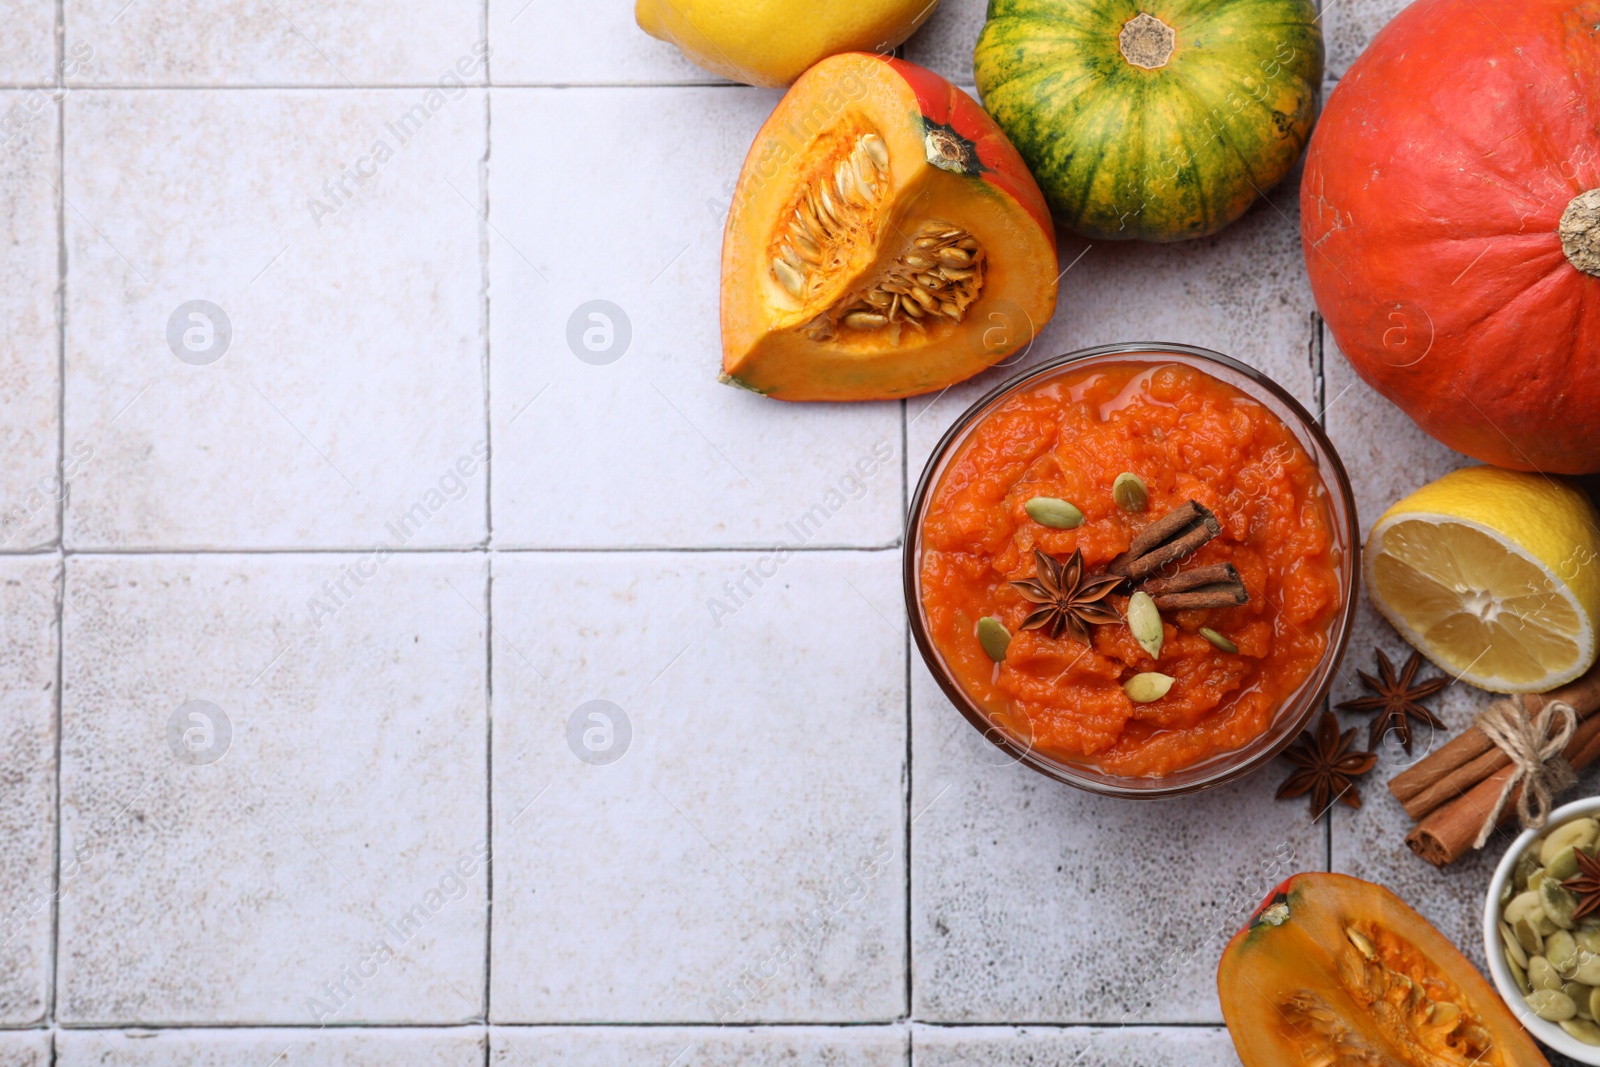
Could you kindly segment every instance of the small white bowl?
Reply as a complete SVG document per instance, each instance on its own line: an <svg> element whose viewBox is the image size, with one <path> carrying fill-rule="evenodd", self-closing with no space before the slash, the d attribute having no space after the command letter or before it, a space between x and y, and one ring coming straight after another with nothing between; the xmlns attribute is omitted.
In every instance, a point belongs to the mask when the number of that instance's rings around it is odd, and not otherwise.
<svg viewBox="0 0 1600 1067"><path fill-rule="evenodd" d="M1600 816L1600 797L1591 797L1561 806L1552 812L1544 829L1523 831L1510 846L1493 874L1484 907L1483 930L1486 957L1495 986L1508 1007L1534 1038L1565 1056L1584 1064L1600 1066L1600 1046L1587 1045L1570 1036L1555 1023L1539 1018L1526 1003L1505 960L1498 924L1501 911L1500 896L1503 888L1511 878L1518 859L1532 842L1547 831L1577 817Z"/></svg>

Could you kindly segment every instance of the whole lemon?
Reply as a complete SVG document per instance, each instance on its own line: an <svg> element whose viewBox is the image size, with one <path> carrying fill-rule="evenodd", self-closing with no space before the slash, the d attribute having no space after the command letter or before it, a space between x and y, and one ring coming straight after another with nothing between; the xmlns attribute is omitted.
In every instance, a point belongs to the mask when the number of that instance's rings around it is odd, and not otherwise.
<svg viewBox="0 0 1600 1067"><path fill-rule="evenodd" d="M849 51L888 52L909 37L934 10L938 0L637 0L635 14L638 25L650 35L673 44L700 67L729 79L765 87L785 87L816 62L828 56Z"/></svg>

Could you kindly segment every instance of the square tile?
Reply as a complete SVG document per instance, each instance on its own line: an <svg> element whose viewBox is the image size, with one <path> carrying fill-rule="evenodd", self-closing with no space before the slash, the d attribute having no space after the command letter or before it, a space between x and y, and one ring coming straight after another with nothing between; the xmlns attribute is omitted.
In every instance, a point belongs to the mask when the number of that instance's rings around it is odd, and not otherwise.
<svg viewBox="0 0 1600 1067"><path fill-rule="evenodd" d="M1080 1067L1166 1067L1171 1064L1182 1064L1186 1067L1238 1067L1239 1061L1227 1031L1219 1028L1123 1028L1114 1029L1029 1027L1023 1028L994 1027L948 1028L917 1026L912 1033L913 1063L918 1067L961 1067L980 1063L990 1067L1043 1067L1049 1065Z"/></svg>
<svg viewBox="0 0 1600 1067"><path fill-rule="evenodd" d="M295 1030L269 1030L92 1032L64 1031L58 1037L58 1067L227 1067L289 1065L296 1067L482 1067L487 1040L480 1029L375 1031L355 1029Z"/></svg>
<svg viewBox="0 0 1600 1067"><path fill-rule="evenodd" d="M719 258L725 212L747 145L777 99L772 92L744 88L497 90L494 103L496 150L490 164L491 298L494 448L501 474L492 485L496 545L526 547L843 545L891 545L900 536L899 404L786 404L720 385Z"/></svg>
<svg viewBox="0 0 1600 1067"><path fill-rule="evenodd" d="M482 0L414 0L401 4L361 0L227 0L63 0L67 40L89 42L95 51L93 62L68 77L69 84L169 85L302 85L340 88L398 84L483 84L486 46Z"/></svg>
<svg viewBox="0 0 1600 1067"><path fill-rule="evenodd" d="M1324 830L1309 823L1304 803L1274 802L1272 794L1287 764L1275 764L1245 779L1182 800L1138 803L1098 797L1067 787L1017 764L987 741L951 706L918 658L913 667L912 922L915 1018L932 1022L1221 1023L1213 973L1222 948L1269 890L1294 871L1325 867Z"/></svg>
<svg viewBox="0 0 1600 1067"><path fill-rule="evenodd" d="M30 1032L0 1033L0 1055L10 1067L48 1067L51 1063L51 1034L44 1031Z"/></svg>
<svg viewBox="0 0 1600 1067"><path fill-rule="evenodd" d="M0 779L0 927L0 1025L23 1025L43 1021L46 1012L51 946L51 897L54 887L55 728L58 588L60 563L52 558L0 559L0 735L5 738L7 772Z"/></svg>
<svg viewBox="0 0 1600 1067"><path fill-rule="evenodd" d="M847 1022L892 1020L905 1011L905 654L896 553L507 554L494 561L494 890L492 1018L497 1022Z"/></svg>
<svg viewBox="0 0 1600 1067"><path fill-rule="evenodd" d="M553 4L530 0L488 0L490 35L494 50L490 62L495 85L537 85L722 83L726 81L691 62L675 45L652 38L636 24L633 2L597 4Z"/></svg>
<svg viewBox="0 0 1600 1067"><path fill-rule="evenodd" d="M1313 413L1318 409L1312 350L1316 336L1313 303L1303 264L1298 226L1298 174L1253 206L1243 218L1215 237L1167 245L1131 241L1095 243L1061 230L1058 257L1063 272L1057 310L1024 353L942 394L908 400L908 453L913 484L944 430L983 394L1028 365L1073 350L1116 342L1169 341L1209 348L1243 361L1268 375Z"/></svg>
<svg viewBox="0 0 1600 1067"><path fill-rule="evenodd" d="M462 1022L482 1015L487 852L486 562L472 555L268 555L70 557L65 590L59 1016L68 1025L265 1023Z"/></svg>
<svg viewBox="0 0 1600 1067"><path fill-rule="evenodd" d="M58 509L64 483L77 469L58 466L59 320L57 312L59 147L58 106L48 89L0 92L0 203L3 207L7 247L0 265L0 320L6 323L6 343L0 347L0 448L8 459L0 471L0 552L34 548L53 542L58 535Z"/></svg>
<svg viewBox="0 0 1600 1067"><path fill-rule="evenodd" d="M677 1067L904 1067L908 1045L904 1029L888 1027L718 1028L667 1027L649 1029L492 1027L490 1067L636 1067L644 1064Z"/></svg>
<svg viewBox="0 0 1600 1067"><path fill-rule="evenodd" d="M0 0L0 19L7 28L6 34L0 40L0 84L49 85L56 81L56 65L55 4L36 0ZM0 94L0 114L10 108L15 102ZM10 125L0 126L7 135L10 131Z"/></svg>
<svg viewBox="0 0 1600 1067"><path fill-rule="evenodd" d="M75 548L311 548L466 545L485 539L484 291L479 197L486 119L484 92L466 89L455 99L414 89L331 93L296 91L109 91L75 95L69 103L66 165L68 284L66 439L93 449L69 495L67 543Z"/></svg>

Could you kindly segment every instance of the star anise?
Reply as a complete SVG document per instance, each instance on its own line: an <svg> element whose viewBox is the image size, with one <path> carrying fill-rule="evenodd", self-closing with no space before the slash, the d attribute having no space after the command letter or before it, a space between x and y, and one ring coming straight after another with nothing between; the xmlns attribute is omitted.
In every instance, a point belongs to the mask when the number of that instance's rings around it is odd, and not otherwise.
<svg viewBox="0 0 1600 1067"><path fill-rule="evenodd" d="M1378 741L1389 728L1394 730L1406 753L1410 754L1412 746L1411 718L1423 722L1435 729L1444 729L1444 725L1429 711L1421 706L1420 702L1438 693L1448 685L1449 679L1441 677L1415 684L1415 677L1422 662L1422 656L1414 651L1397 677L1391 662L1381 649L1376 651L1380 677L1376 679L1364 672L1358 671L1361 681L1377 695L1343 702L1336 706L1341 710L1378 712L1371 724L1369 738L1369 751L1376 751Z"/></svg>
<svg viewBox="0 0 1600 1067"><path fill-rule="evenodd" d="M1031 602L1043 605L1028 615L1021 625L1022 630L1047 629L1051 639L1058 638L1064 629L1085 643L1090 643L1089 624L1117 624L1123 620L1103 599L1124 580L1119 576L1107 574L1084 576L1082 550L1078 548L1064 564L1039 549L1035 549L1035 578L1011 583Z"/></svg>
<svg viewBox="0 0 1600 1067"><path fill-rule="evenodd" d="M1350 807L1359 809L1361 803L1354 779L1369 772L1377 761L1376 753L1351 750L1358 730L1354 728L1341 734L1337 717L1332 712L1324 711L1319 721L1315 738L1309 729L1283 753L1286 758L1300 768L1281 784L1276 794L1277 799L1287 799L1311 792L1311 814L1314 822L1319 820L1335 801L1342 801Z"/></svg>
<svg viewBox="0 0 1600 1067"><path fill-rule="evenodd" d="M1572 914L1573 922L1577 921L1600 909L1600 859L1591 856L1581 849L1574 849L1574 855L1579 867L1579 874L1560 882L1561 886L1576 895L1578 899Z"/></svg>

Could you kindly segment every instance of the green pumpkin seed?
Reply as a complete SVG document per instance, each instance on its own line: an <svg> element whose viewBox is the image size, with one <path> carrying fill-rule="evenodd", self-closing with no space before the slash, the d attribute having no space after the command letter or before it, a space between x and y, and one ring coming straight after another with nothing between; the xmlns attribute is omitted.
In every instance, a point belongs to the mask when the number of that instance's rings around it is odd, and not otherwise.
<svg viewBox="0 0 1600 1067"><path fill-rule="evenodd" d="M1545 956L1556 969L1565 977L1570 978L1578 963L1578 951L1575 939L1570 932L1560 930L1545 939Z"/></svg>
<svg viewBox="0 0 1600 1067"><path fill-rule="evenodd" d="M1540 867L1530 876L1527 887L1529 891L1537 892L1549 875L1548 869Z"/></svg>
<svg viewBox="0 0 1600 1067"><path fill-rule="evenodd" d="M1131 472L1123 472L1116 477L1113 486L1114 501L1122 511L1132 513L1142 513L1148 508L1148 491L1145 482L1137 475Z"/></svg>
<svg viewBox="0 0 1600 1067"><path fill-rule="evenodd" d="M1539 847L1539 859L1542 865L1548 866L1557 854L1569 846L1583 848L1593 845L1600 836L1600 821L1588 817L1574 819L1548 832Z"/></svg>
<svg viewBox="0 0 1600 1067"><path fill-rule="evenodd" d="M1516 890L1520 892L1526 889L1528 880L1539 867L1536 856L1530 851L1520 857L1514 869L1513 882Z"/></svg>
<svg viewBox="0 0 1600 1067"><path fill-rule="evenodd" d="M1004 625L995 617L987 616L980 619L977 625L977 635L981 645L988 656L997 663L1005 661L1011 635Z"/></svg>
<svg viewBox="0 0 1600 1067"><path fill-rule="evenodd" d="M1536 989L1525 998L1537 1016L1549 1021L1558 1022L1573 1019L1576 1015L1576 1006L1570 998L1558 990Z"/></svg>
<svg viewBox="0 0 1600 1067"><path fill-rule="evenodd" d="M1505 907L1504 918L1515 930L1519 919L1527 918L1530 922L1536 923L1543 913L1543 904L1538 892L1530 890L1519 894Z"/></svg>
<svg viewBox="0 0 1600 1067"><path fill-rule="evenodd" d="M1600 929L1586 924L1584 927L1576 931L1574 935L1577 943L1580 948L1591 953L1600 954Z"/></svg>
<svg viewBox="0 0 1600 1067"><path fill-rule="evenodd" d="M1499 933L1505 949L1509 956L1515 960L1519 967L1525 968L1528 961L1527 953L1509 926L1502 921L1498 925Z"/></svg>
<svg viewBox="0 0 1600 1067"><path fill-rule="evenodd" d="M1518 987L1525 996L1531 991L1531 986L1527 978L1525 970L1507 950L1505 956L1507 964L1512 973Z"/></svg>
<svg viewBox="0 0 1600 1067"><path fill-rule="evenodd" d="M1569 846L1555 856L1546 868L1546 877L1553 878L1558 881L1564 881L1575 876L1578 870L1577 851L1575 847Z"/></svg>
<svg viewBox="0 0 1600 1067"><path fill-rule="evenodd" d="M1572 914L1576 906L1576 900L1552 878L1547 878L1542 881L1538 890L1546 917L1559 928L1570 931L1574 926Z"/></svg>
<svg viewBox="0 0 1600 1067"><path fill-rule="evenodd" d="M1526 971L1530 985L1536 990L1561 990L1564 981L1553 965L1545 956L1532 956L1529 961Z"/></svg>
<svg viewBox="0 0 1600 1067"><path fill-rule="evenodd" d="M1084 523L1084 515L1078 507L1064 500L1048 497L1034 497L1025 504L1026 513L1036 522L1047 527L1062 529L1073 529Z"/></svg>
<svg viewBox="0 0 1600 1067"><path fill-rule="evenodd" d="M1519 942L1529 955L1543 954L1543 938L1534 920L1524 917L1517 920L1513 925L1513 929Z"/></svg>
<svg viewBox="0 0 1600 1067"><path fill-rule="evenodd" d="M1600 1019L1600 988L1590 990L1588 1006L1590 1018L1596 1019Z"/></svg>
<svg viewBox="0 0 1600 1067"><path fill-rule="evenodd" d="M1127 619L1130 630L1137 641L1152 658L1159 659L1163 643L1164 631L1161 617L1152 597L1143 591L1135 591L1129 599L1127 610Z"/></svg>
<svg viewBox="0 0 1600 1067"><path fill-rule="evenodd" d="M1217 631L1208 627L1203 627L1197 632L1215 647L1226 653L1237 654L1238 648L1233 642Z"/></svg>
<svg viewBox="0 0 1600 1067"><path fill-rule="evenodd" d="M1572 971L1570 977L1584 985L1593 987L1600 986L1600 956L1586 950L1578 950L1575 954Z"/></svg>
<svg viewBox="0 0 1600 1067"><path fill-rule="evenodd" d="M1168 693L1175 681L1173 677L1161 673L1147 672L1134 675L1125 682L1123 687L1129 699L1136 703L1149 703L1160 699Z"/></svg>
<svg viewBox="0 0 1600 1067"><path fill-rule="evenodd" d="M1558 1023L1564 1031L1579 1041L1592 1046L1600 1046L1600 1026L1593 1021L1581 1020L1563 1020Z"/></svg>

